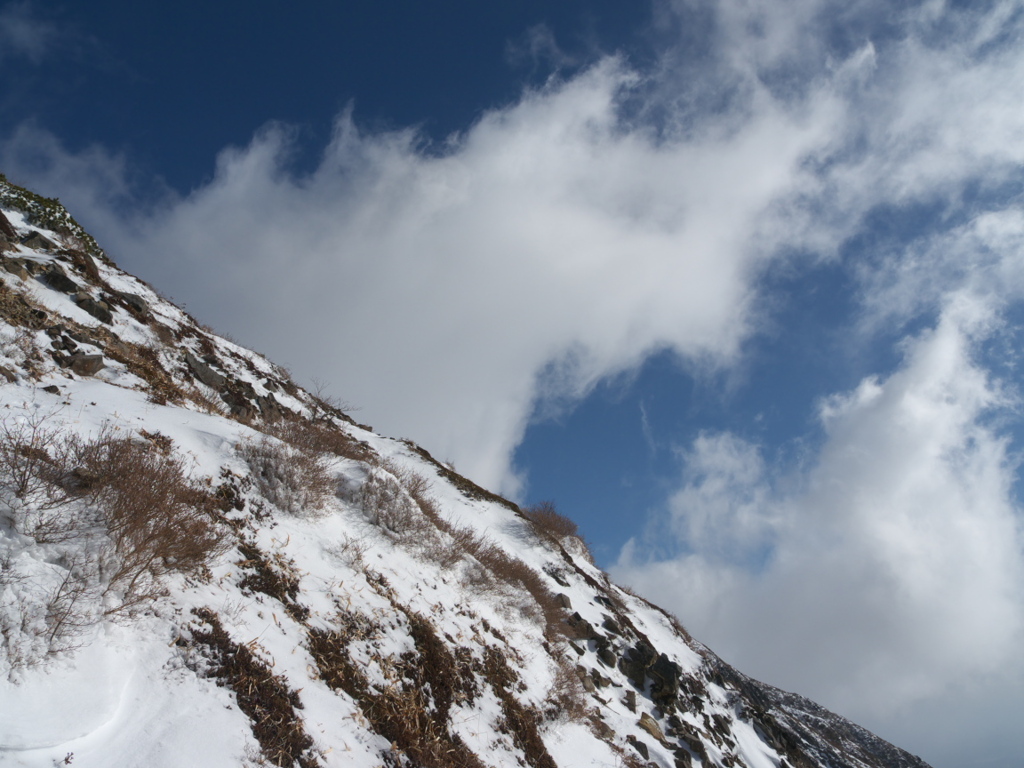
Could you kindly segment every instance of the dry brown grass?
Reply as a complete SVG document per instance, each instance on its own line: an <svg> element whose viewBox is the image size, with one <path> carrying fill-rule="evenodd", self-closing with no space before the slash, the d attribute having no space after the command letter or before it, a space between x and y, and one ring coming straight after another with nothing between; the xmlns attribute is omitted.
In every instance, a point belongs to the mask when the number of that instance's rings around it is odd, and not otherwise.
<svg viewBox="0 0 1024 768"><path fill-rule="evenodd" d="M371 687L362 671L353 662L347 648L349 642L372 636L375 630L366 628L366 620L352 621L351 616L342 616L343 620L337 630L310 629L308 644L321 678L332 689L346 693L355 700L374 730L392 743L392 750L407 757L411 764L425 768L483 768L483 762L449 729L451 705L474 694L471 671L451 653L426 620L396 604L395 609L406 612L417 652L404 654L400 657L379 659L389 683L381 688Z"/></svg>
<svg viewBox="0 0 1024 768"><path fill-rule="evenodd" d="M274 675L269 665L254 654L248 646L234 642L224 629L216 615L208 609L198 609L194 614L210 628L197 628L192 633L193 643L202 646L212 666L208 673L233 690L239 707L251 721L253 734L259 743L263 756L273 764L282 768L315 768L320 764L316 757L313 741L305 731L303 723L296 710L303 708L297 692L290 689L283 677Z"/></svg>

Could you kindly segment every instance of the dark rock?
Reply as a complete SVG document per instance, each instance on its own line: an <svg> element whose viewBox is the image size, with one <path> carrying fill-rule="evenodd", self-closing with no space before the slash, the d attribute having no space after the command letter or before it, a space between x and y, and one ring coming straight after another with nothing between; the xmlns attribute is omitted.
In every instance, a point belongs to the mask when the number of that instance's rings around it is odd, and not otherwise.
<svg viewBox="0 0 1024 768"><path fill-rule="evenodd" d="M47 265L42 276L45 283L55 290L65 293L76 293L80 290L80 286L73 280L67 276L62 267L55 263Z"/></svg>
<svg viewBox="0 0 1024 768"><path fill-rule="evenodd" d="M577 666L576 671L577 671L577 675L585 690L589 693L596 693L597 688L593 680L585 668L581 666Z"/></svg>
<svg viewBox="0 0 1024 768"><path fill-rule="evenodd" d="M627 735L626 740L645 760L649 760L650 756L649 753L649 749L647 745L632 735Z"/></svg>
<svg viewBox="0 0 1024 768"><path fill-rule="evenodd" d="M231 390L221 391L221 398L229 407L231 415L243 421L251 421L257 414L253 405L243 396L239 392Z"/></svg>
<svg viewBox="0 0 1024 768"><path fill-rule="evenodd" d="M621 635L622 631L617 622L610 617L605 616L601 626L614 635Z"/></svg>
<svg viewBox="0 0 1024 768"><path fill-rule="evenodd" d="M644 691L647 674L647 669L657 656L654 650L647 642L641 640L623 655L619 662L619 668L637 689Z"/></svg>
<svg viewBox="0 0 1024 768"><path fill-rule="evenodd" d="M256 397L256 404L264 419L275 421L282 417L283 413L281 408L272 394Z"/></svg>
<svg viewBox="0 0 1024 768"><path fill-rule="evenodd" d="M78 293L75 298L78 306L85 311L97 319L106 324L111 324L113 319L111 308L104 302L95 300L84 293Z"/></svg>
<svg viewBox="0 0 1024 768"><path fill-rule="evenodd" d="M554 567L545 567L544 572L561 586L567 588L571 586L558 569Z"/></svg>
<svg viewBox="0 0 1024 768"><path fill-rule="evenodd" d="M592 639L598 636L592 625L588 622L577 612L566 619L566 623L574 630L577 638L582 639Z"/></svg>
<svg viewBox="0 0 1024 768"><path fill-rule="evenodd" d="M204 384L214 389L219 390L223 388L227 382L226 378L190 353L186 352L185 359L187 364L197 379Z"/></svg>
<svg viewBox="0 0 1024 768"><path fill-rule="evenodd" d="M598 658L601 663L610 668L615 668L617 664L617 657L610 647L606 647L598 649Z"/></svg>
<svg viewBox="0 0 1024 768"><path fill-rule="evenodd" d="M563 593L560 593L555 596L556 601L560 607L565 608L563 609L571 610L572 606L571 601L569 597Z"/></svg>
<svg viewBox="0 0 1024 768"><path fill-rule="evenodd" d="M81 376L93 376L105 367L103 356L95 354L91 355L82 353L74 353L70 359L70 367L73 372Z"/></svg>
<svg viewBox="0 0 1024 768"><path fill-rule="evenodd" d="M43 391L53 394L58 395L60 394L60 390L58 386L54 385L49 385L42 388Z"/></svg>
<svg viewBox="0 0 1024 768"><path fill-rule="evenodd" d="M636 706L637 702L635 690L626 690L624 697L623 702L628 709L632 712L636 713Z"/></svg>
<svg viewBox="0 0 1024 768"><path fill-rule="evenodd" d="M679 748L674 750L675 766L677 768L692 768L692 757L689 751L684 748Z"/></svg>
<svg viewBox="0 0 1024 768"><path fill-rule="evenodd" d="M129 307L137 313L141 315L148 315L150 309L148 303L138 295L126 292L116 292L116 295Z"/></svg>
<svg viewBox="0 0 1024 768"><path fill-rule="evenodd" d="M3 213L4 212L0 211L0 235L6 238L10 242L15 242L17 239L17 232Z"/></svg>
<svg viewBox="0 0 1024 768"><path fill-rule="evenodd" d="M664 654L660 654L649 668L648 673L653 680L652 691L652 698L656 704L670 706L674 704L679 694L679 684L682 674L681 668Z"/></svg>
<svg viewBox="0 0 1024 768"><path fill-rule="evenodd" d="M50 251L57 249L57 245L37 231L33 231L21 239L21 245L35 250Z"/></svg>

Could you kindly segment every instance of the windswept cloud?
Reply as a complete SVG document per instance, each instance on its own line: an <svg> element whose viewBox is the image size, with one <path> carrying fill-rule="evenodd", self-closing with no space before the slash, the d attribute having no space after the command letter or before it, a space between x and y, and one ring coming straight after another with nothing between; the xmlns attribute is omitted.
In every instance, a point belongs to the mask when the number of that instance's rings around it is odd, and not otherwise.
<svg viewBox="0 0 1024 768"><path fill-rule="evenodd" d="M791 112L769 107L736 131L665 143L644 129L624 130L618 105L642 84L639 75L612 57L574 79L525 94L515 106L489 113L439 154L422 152L414 132L361 133L347 114L340 118L317 171L300 179L287 172L288 131L270 126L244 148L223 151L212 183L125 225L109 223L109 205L95 189L61 180L62 198L100 223L100 235L119 259L187 301L202 318L329 382L382 429L404 429L483 483L515 491L508 460L531 414L539 381L548 397L578 397L602 377L635 365L651 350L668 347L713 365L728 364L751 329L750 300L760 262L770 256L770 244L753 237L770 205L802 186L804 158L827 139L831 115L826 107ZM81 167L81 158L69 165L53 145L26 131L6 147L5 166L18 167L18 157L51 155L55 161L35 176Z"/></svg>

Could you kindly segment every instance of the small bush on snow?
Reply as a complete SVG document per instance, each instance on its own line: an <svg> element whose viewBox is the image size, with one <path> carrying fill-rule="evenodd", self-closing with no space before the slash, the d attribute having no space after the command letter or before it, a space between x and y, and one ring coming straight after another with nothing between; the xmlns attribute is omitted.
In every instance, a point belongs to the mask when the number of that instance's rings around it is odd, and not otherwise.
<svg viewBox="0 0 1024 768"><path fill-rule="evenodd" d="M335 481L322 454L301 448L275 438L263 437L256 440L246 440L238 445L239 453L250 469L256 490L279 509L293 515L311 515L321 511L335 489Z"/></svg>

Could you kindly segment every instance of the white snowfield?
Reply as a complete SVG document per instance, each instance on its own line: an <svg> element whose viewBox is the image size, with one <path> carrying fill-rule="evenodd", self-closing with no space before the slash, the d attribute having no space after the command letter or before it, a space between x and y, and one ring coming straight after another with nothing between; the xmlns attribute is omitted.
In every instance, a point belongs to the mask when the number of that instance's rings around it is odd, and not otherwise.
<svg viewBox="0 0 1024 768"><path fill-rule="evenodd" d="M207 331L140 281L97 255L98 281L67 253L68 233L30 224L28 214L11 204L0 208L21 237L38 230L56 249L9 244L4 259L0 345L0 412L7 435L77 435L83 442L130 439L176 459L196 487L223 501L214 516L224 542L202 569L183 574L167 562L152 579L156 596L125 609L129 593L109 579L118 562L102 524L53 542L19 521L35 519L7 476L0 483L0 766L208 767L262 765L362 767L432 765L550 768L554 766L739 766L777 768L802 753L810 766L924 765L911 759L871 761L855 750L794 734L793 717L750 698L747 681L685 635L671 617L610 583L574 537L547 536L510 504L477 489L409 443L383 437L346 419L288 381L287 374L261 357ZM307 495L274 472L300 450L264 433L283 423L314 424L344 436L357 455L303 448L329 480L330 493ZM66 502L68 513L93 521L107 519L86 494ZM79 374L64 354L103 355L101 370ZM52 287L48 265L57 264L82 289L76 293ZM84 293L110 310L109 323L82 308ZM185 397L159 392L154 363ZM861 734L857 728L819 709L814 716ZM253 445L269 450L269 465L255 463ZM142 301L144 312L116 299L118 292ZM72 599L59 600L78 579L84 586ZM532 587L514 574L532 572Z"/></svg>

